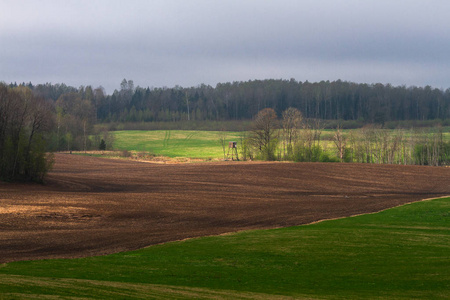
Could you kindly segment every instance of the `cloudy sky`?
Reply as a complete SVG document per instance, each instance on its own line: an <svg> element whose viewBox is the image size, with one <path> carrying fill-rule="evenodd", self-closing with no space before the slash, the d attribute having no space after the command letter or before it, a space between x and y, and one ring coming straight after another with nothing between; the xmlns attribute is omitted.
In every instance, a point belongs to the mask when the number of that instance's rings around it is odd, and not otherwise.
<svg viewBox="0 0 450 300"><path fill-rule="evenodd" d="M120 1L108 0L42 0L38 1L0 0L0 82L64 83L77 87L81 85L103 86L109 94L120 87L120 82L125 78L142 87L196 86L202 83L214 86L219 82L243 81L257 79L295 79L299 81L341 80L370 83L390 83L394 85L421 86L429 85L445 89L450 87L450 1L446 0L270 0L124 0Z"/></svg>

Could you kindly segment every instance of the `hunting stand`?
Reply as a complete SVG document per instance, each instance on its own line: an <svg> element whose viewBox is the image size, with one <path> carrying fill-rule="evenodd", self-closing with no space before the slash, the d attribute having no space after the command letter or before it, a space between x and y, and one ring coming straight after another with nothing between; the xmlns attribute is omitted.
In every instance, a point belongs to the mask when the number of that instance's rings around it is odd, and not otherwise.
<svg viewBox="0 0 450 300"><path fill-rule="evenodd" d="M237 142L233 141L230 141L229 143L229 147L227 155L227 161L231 156L231 160L234 160L234 157L237 161L239 160L238 156L237 147Z"/></svg>

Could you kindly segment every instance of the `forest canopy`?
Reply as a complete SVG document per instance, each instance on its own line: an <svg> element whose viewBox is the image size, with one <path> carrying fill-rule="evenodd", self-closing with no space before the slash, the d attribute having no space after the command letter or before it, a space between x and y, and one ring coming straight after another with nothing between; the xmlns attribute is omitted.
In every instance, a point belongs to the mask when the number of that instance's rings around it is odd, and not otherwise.
<svg viewBox="0 0 450 300"><path fill-rule="evenodd" d="M87 100L91 103L96 122L121 122L188 121L192 120L207 121L250 120L263 108L272 108L279 115L289 107L298 108L306 119L312 118L326 120L352 120L364 123L383 123L393 121L450 119L450 89L445 90L429 87L419 87L393 86L389 84L368 84L343 81L299 82L295 80L256 80L243 82L219 83L214 87L202 84L196 87L185 88L177 86L171 88L163 87L135 87L132 80L123 79L120 89L107 96L101 87L93 89L91 86L75 88L60 84L42 84L34 86L31 83L27 85L38 95L56 102L71 93L78 94L81 100Z"/></svg>

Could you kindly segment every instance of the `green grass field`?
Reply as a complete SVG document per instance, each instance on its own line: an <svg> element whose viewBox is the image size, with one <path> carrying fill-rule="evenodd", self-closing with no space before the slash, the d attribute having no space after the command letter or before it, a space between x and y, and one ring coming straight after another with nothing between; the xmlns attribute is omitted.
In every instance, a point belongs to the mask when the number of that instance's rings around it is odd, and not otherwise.
<svg viewBox="0 0 450 300"><path fill-rule="evenodd" d="M207 237L153 246L140 250L101 257L67 260L28 261L0 265L0 299L7 299L44 297L116 299L133 298L188 298L263 299L292 297L314 299L449 299L450 281L450 198L419 202L387 210L379 213L328 221L309 225L271 230L248 231L221 236Z"/></svg>
<svg viewBox="0 0 450 300"><path fill-rule="evenodd" d="M138 151L142 151L169 157L178 157L201 158L205 159L210 158L224 158L223 149L220 140L221 136L225 135L226 147L226 153L228 150L228 141L240 141L240 137L241 133L235 132L205 131L158 130L153 131L119 131L113 132L115 137L114 148L119 150Z"/></svg>
<svg viewBox="0 0 450 300"><path fill-rule="evenodd" d="M156 130L150 131L128 130L126 131L118 131L112 132L115 137L114 148L118 150L124 150L140 152L147 152L159 156L192 158L211 159L224 159L224 154L220 139L223 135L227 144L229 141L237 141L239 149L242 135L246 132L210 131L195 131L173 130ZM335 130L323 130L321 136L321 145L331 158L336 156L336 151L333 139ZM449 128L444 128L444 132L443 137L445 142L450 142L450 135ZM281 144L277 153L282 153ZM343 130L344 134L348 134L350 130ZM225 149L226 153L228 152L228 143ZM411 133L407 132L405 134L409 135Z"/></svg>

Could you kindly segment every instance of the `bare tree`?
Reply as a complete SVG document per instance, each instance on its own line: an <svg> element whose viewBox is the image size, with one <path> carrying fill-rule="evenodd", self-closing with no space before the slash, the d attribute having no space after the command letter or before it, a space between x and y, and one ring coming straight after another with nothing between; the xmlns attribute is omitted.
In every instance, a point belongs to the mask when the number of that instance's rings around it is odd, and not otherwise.
<svg viewBox="0 0 450 300"><path fill-rule="evenodd" d="M285 152L287 149L287 156L284 152L284 156L291 157L293 153L293 149L298 138L300 134L299 132L303 121L303 117L301 113L298 109L290 107L282 113L283 142L284 150Z"/></svg>
<svg viewBox="0 0 450 300"><path fill-rule="evenodd" d="M436 131L429 134L428 135L428 141L429 139L428 146L428 164L434 166L438 166L440 165L440 161L443 148L443 135L442 128L443 127L439 126Z"/></svg>
<svg viewBox="0 0 450 300"><path fill-rule="evenodd" d="M278 124L277 115L275 111L271 108L267 108L260 111L253 120L251 134L250 139L252 144L260 153L264 159L271 160L275 160L275 153L277 133L276 129Z"/></svg>
<svg viewBox="0 0 450 300"><path fill-rule="evenodd" d="M39 97L33 97L31 104L30 112L28 116L28 126L29 130L28 137L28 143L26 152L28 157L30 153L34 140L39 133L43 131L50 131L54 125L54 121L53 108L50 103Z"/></svg>
<svg viewBox="0 0 450 300"><path fill-rule="evenodd" d="M69 93L61 96L56 102L57 116L57 123L58 136L60 136L59 129L62 125L65 130L64 138L69 151L73 148L86 151L89 147L88 143L90 143L89 136L92 132L96 117L96 108L91 99L83 99L81 93Z"/></svg>
<svg viewBox="0 0 450 300"><path fill-rule="evenodd" d="M333 137L333 141L336 147L337 152L340 160L342 162L344 161L344 157L345 153L347 140L342 131L340 127L340 125L338 125Z"/></svg>
<svg viewBox="0 0 450 300"><path fill-rule="evenodd" d="M226 132L223 128L219 133L219 141L221 145L223 150L224 160L226 159L226 139L227 137Z"/></svg>
<svg viewBox="0 0 450 300"><path fill-rule="evenodd" d="M245 161L248 160L253 160L253 153L250 146L250 139L248 133L244 131L240 133L240 147L241 159Z"/></svg>
<svg viewBox="0 0 450 300"><path fill-rule="evenodd" d="M304 125L302 136L303 138L302 145L304 149L304 161L319 161L320 155L322 151L320 147L320 138L322 133L322 129L321 125L320 120L316 119L317 120L310 120L306 123Z"/></svg>

